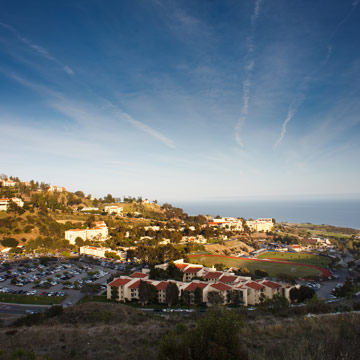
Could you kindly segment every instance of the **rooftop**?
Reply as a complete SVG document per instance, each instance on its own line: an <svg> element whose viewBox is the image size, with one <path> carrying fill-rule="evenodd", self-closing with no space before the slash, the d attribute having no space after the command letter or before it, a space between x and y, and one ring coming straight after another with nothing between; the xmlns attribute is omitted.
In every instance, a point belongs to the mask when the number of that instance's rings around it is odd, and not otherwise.
<svg viewBox="0 0 360 360"><path fill-rule="evenodd" d="M246 285L246 286L251 288L255 290L260 290L264 288L264 286L258 283L254 282L250 282L244 285Z"/></svg>
<svg viewBox="0 0 360 360"><path fill-rule="evenodd" d="M142 279L148 277L148 275L144 273L136 272L130 275L132 278L138 278Z"/></svg>
<svg viewBox="0 0 360 360"><path fill-rule="evenodd" d="M217 283L209 285L213 288L218 290L221 291L231 290L231 287L225 284L221 283Z"/></svg>
<svg viewBox="0 0 360 360"><path fill-rule="evenodd" d="M125 285L126 284L131 281L131 279L127 279L119 278L112 281L112 282L107 285L112 286L116 286L116 287Z"/></svg>
<svg viewBox="0 0 360 360"><path fill-rule="evenodd" d="M188 291L193 291L197 289L198 288L204 289L208 284L206 283L196 282L192 282L183 290Z"/></svg>
<svg viewBox="0 0 360 360"><path fill-rule="evenodd" d="M220 277L220 276L224 274L221 272L211 271L207 273L204 277L204 279L208 279L208 280L212 279L216 279Z"/></svg>
<svg viewBox="0 0 360 360"><path fill-rule="evenodd" d="M200 271L202 269L199 267L190 267L186 269L185 268L184 273L196 273Z"/></svg>

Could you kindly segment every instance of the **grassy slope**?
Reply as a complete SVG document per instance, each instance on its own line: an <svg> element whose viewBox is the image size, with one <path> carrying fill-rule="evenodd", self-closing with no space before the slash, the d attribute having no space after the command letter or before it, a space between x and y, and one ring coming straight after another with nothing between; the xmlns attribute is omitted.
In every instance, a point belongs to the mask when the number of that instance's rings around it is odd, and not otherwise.
<svg viewBox="0 0 360 360"><path fill-rule="evenodd" d="M159 339L170 330L175 330L180 322L185 329L194 327L194 320L178 317L172 317L168 319L145 314L135 309L117 304L85 304L64 310L64 314L59 317L48 319L42 325L0 328L0 350L13 351L20 348L32 351L38 356L49 356L52 360L63 359L131 359L135 360L146 359L151 360L158 359L156 345ZM245 320L240 330L239 341L244 343L251 360L278 360L282 359L305 360L335 360L342 359L353 360L358 359L358 348L360 340L360 314L343 314L334 316L323 316L315 318L305 318L283 319L264 316L251 320Z"/></svg>
<svg viewBox="0 0 360 360"><path fill-rule="evenodd" d="M306 253L290 253L284 252L286 253L274 252L267 252L259 255L257 258L262 259L277 259L281 260L294 262L308 264L325 267L329 265L332 262L329 258Z"/></svg>
<svg viewBox="0 0 360 360"><path fill-rule="evenodd" d="M313 276L317 276L321 275L320 271L312 268L303 267L299 265L295 265L282 264L267 262L258 262L244 259L240 258L237 259L220 257L190 257L190 263L197 263L209 266L222 263L228 267L245 267L249 269L252 273L257 269L265 270L269 275L276 277L280 273L289 274L296 277Z"/></svg>
<svg viewBox="0 0 360 360"><path fill-rule="evenodd" d="M75 359L130 359L134 360L147 359L156 359L155 350L155 342L166 332L174 327L173 323L168 322L164 319L148 316L142 311L118 304L89 303L76 306L65 310L62 316L46 320L43 324L37 326L14 328L13 333L9 336L9 328L0 328L0 350L13 351L20 348L35 352L38 356L48 356L52 360Z"/></svg>

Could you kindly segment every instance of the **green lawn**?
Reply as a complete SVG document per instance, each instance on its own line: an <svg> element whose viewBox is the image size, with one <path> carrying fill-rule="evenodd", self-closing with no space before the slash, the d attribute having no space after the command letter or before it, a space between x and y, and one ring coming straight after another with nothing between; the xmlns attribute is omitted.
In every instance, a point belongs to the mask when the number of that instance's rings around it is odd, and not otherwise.
<svg viewBox="0 0 360 360"><path fill-rule="evenodd" d="M270 262L259 262L245 259L241 258L227 258L219 256L209 257L203 256L205 257L191 257L191 254L189 257L189 263L195 263L202 264L210 267L213 265L222 263L227 267L238 267L236 268L244 267L248 268L253 274L256 269L265 270L271 277L275 277L280 273L284 274L288 274L295 277L301 278L307 276L321 276L321 272L319 270L294 264L294 265L274 263Z"/></svg>
<svg viewBox="0 0 360 360"><path fill-rule="evenodd" d="M53 297L32 295L28 295L10 294L9 294L4 293L0 294L0 301L3 302L9 303L26 304L47 305L55 304L59 304L63 302L65 298L66 297Z"/></svg>
<svg viewBox="0 0 360 360"><path fill-rule="evenodd" d="M274 252L268 252L260 254L257 258L262 259L277 259L281 260L301 263L314 265L324 267L326 268L331 262L331 261L328 257L315 255L306 253L302 253Z"/></svg>

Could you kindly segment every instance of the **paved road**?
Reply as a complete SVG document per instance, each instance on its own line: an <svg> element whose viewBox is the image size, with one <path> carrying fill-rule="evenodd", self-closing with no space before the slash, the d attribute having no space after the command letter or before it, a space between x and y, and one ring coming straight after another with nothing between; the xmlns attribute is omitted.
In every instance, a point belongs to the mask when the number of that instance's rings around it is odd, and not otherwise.
<svg viewBox="0 0 360 360"><path fill-rule="evenodd" d="M319 297L327 299L330 298L331 293L338 283L343 282L344 282L346 278L348 275L348 271L345 269L340 269L335 272L335 274L339 276L339 279L329 280L323 283L321 287L317 290L317 294Z"/></svg>
<svg viewBox="0 0 360 360"><path fill-rule="evenodd" d="M4 303L0 303L0 314L1 314L22 315L26 313L26 311L41 311L41 312L45 311L48 307L49 306L39 305L29 305L23 304L25 305L16 304Z"/></svg>

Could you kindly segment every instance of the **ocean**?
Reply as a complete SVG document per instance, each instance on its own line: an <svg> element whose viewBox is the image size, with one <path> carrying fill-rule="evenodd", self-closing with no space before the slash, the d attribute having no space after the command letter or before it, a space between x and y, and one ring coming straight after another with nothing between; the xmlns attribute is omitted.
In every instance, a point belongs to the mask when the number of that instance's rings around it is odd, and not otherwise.
<svg viewBox="0 0 360 360"><path fill-rule="evenodd" d="M248 201L217 201L176 201L172 205L181 208L190 215L196 215L200 214L204 215L240 217L257 219L262 217L273 218L278 222L310 223L315 224L323 224L360 229L360 200L312 200L280 201L262 201L258 200Z"/></svg>

